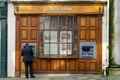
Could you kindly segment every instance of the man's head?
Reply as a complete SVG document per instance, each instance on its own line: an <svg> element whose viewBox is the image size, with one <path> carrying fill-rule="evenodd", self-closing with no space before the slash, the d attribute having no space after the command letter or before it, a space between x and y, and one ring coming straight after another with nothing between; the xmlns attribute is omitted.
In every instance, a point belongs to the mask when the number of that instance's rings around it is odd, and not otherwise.
<svg viewBox="0 0 120 80"><path fill-rule="evenodd" d="M28 47L29 47L29 44L27 42L25 46Z"/></svg>

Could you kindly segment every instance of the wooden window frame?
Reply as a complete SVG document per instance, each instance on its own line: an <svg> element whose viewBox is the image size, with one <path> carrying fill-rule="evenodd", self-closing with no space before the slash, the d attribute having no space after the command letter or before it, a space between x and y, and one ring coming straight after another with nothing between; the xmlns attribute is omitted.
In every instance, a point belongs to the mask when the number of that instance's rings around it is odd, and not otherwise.
<svg viewBox="0 0 120 80"><path fill-rule="evenodd" d="M40 42L39 45L43 44L41 45L43 45L42 48L43 51L42 52L43 52L41 56L41 53L39 53L39 57L42 58L56 58L54 57L59 58L59 57L62 58L79 58L79 57L78 54L79 56L78 50L79 52L78 44L77 47L77 53L76 55L74 51L73 53L75 44L79 43L78 42L78 32L77 35L77 42L73 42L75 41L74 35L75 37L74 33L75 31L79 32L77 31L78 29L74 28L75 22L74 23L75 19L74 21L75 17L76 17L78 16L64 15L59 15L53 17L55 17L57 17L57 22L58 24L56 29L50 29L50 17L52 17L54 16L52 15L53 16L49 15L51 16L47 15L49 16L44 15L46 16L40 16L39 20L41 18L48 17L49 18L48 29L45 29L43 25L43 29L41 29L43 30L39 29L39 34L41 30L43 33L41 34L43 34L42 38L43 36L43 42ZM50 31L57 31L57 42L50 42L50 40L49 38L49 42L44 42L44 31L49 31L49 37L50 35ZM72 42L68 42L68 38L66 38L66 42L60 42L60 31L66 31L67 34L65 35L68 36L68 31L72 31L72 35L71 33L72 37L71 35L72 39ZM57 56L50 56L50 44L58 44L57 47L58 47L57 50L58 51L56 55ZM60 17L62 16L66 18L66 24L67 28L64 30L60 29ZM66 51L66 55L64 56L60 55L60 44L66 44L67 48ZM49 44L49 51L48 56L44 56L44 44ZM73 28L69 29L68 28L68 24L69 20L68 22L68 17L71 17L72 18L72 22L71 27ZM68 55L68 46L69 44L73 44L72 45L71 55ZM77 28L78 28L78 24L77 23ZM41 28L40 26L39 28ZM40 52L42 51L38 51ZM78 22L78 19L77 20Z"/></svg>

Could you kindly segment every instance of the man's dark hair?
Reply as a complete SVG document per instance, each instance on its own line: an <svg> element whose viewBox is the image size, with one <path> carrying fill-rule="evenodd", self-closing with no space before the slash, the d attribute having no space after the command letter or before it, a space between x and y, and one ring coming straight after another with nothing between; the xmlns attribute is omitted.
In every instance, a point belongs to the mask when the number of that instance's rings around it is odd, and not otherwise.
<svg viewBox="0 0 120 80"><path fill-rule="evenodd" d="M30 44L26 43L26 47L30 46L28 45Z"/></svg>

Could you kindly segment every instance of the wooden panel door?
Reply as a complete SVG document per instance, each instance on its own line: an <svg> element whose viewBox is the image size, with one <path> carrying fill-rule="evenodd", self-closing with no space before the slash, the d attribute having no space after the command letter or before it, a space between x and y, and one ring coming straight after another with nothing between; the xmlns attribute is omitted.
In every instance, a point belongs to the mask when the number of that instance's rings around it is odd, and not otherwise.
<svg viewBox="0 0 120 80"><path fill-rule="evenodd" d="M37 51L38 48L37 44L38 46L37 42L38 44L39 39L38 41L38 19L39 21L38 16L32 15L21 15L19 21L20 19L20 29L19 27L20 31L20 36L19 34L20 38L20 42L21 48L22 51L22 43L36 43L37 49L36 50L37 52L38 50ZM39 67L38 69L38 64L39 60L38 59L34 59L33 63L33 67L34 71L38 71ZM25 70L24 65L22 58L21 56L20 59L20 71L23 72Z"/></svg>
<svg viewBox="0 0 120 80"><path fill-rule="evenodd" d="M80 48L82 47L80 45L82 42L93 42L96 43L96 51L95 51L95 57L94 58L86 57L85 58L84 57L82 58L81 55L80 55L80 58L78 62L78 67L80 72L81 71L81 72L101 72L101 69L102 69L102 60L101 59L102 59L102 56L101 56L102 55L102 52L101 52L102 50L101 50L101 45L103 44L101 43L101 34L102 34L102 30L101 30L102 24L101 24L101 17L100 16L98 17L98 16L79 16L78 23L79 24L79 27L78 27L78 36L79 36L78 42L79 42L79 48L81 51L79 51L80 52L80 54L83 54L81 53L82 50Z"/></svg>
<svg viewBox="0 0 120 80"><path fill-rule="evenodd" d="M21 24L20 25L20 32L21 30L20 35L21 41L23 42L27 41L28 42L32 41L35 42L37 41L37 38L38 34L37 36L38 24L38 18L35 16L21 16L20 19Z"/></svg>

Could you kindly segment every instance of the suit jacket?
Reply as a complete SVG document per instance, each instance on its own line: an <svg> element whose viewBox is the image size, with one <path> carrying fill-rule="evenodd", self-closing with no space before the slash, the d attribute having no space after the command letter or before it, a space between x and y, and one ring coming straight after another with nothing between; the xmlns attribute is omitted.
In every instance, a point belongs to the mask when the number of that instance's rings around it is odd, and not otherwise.
<svg viewBox="0 0 120 80"><path fill-rule="evenodd" d="M22 49L22 51L23 61L32 61L33 59L33 53L32 48L28 47L26 47Z"/></svg>

